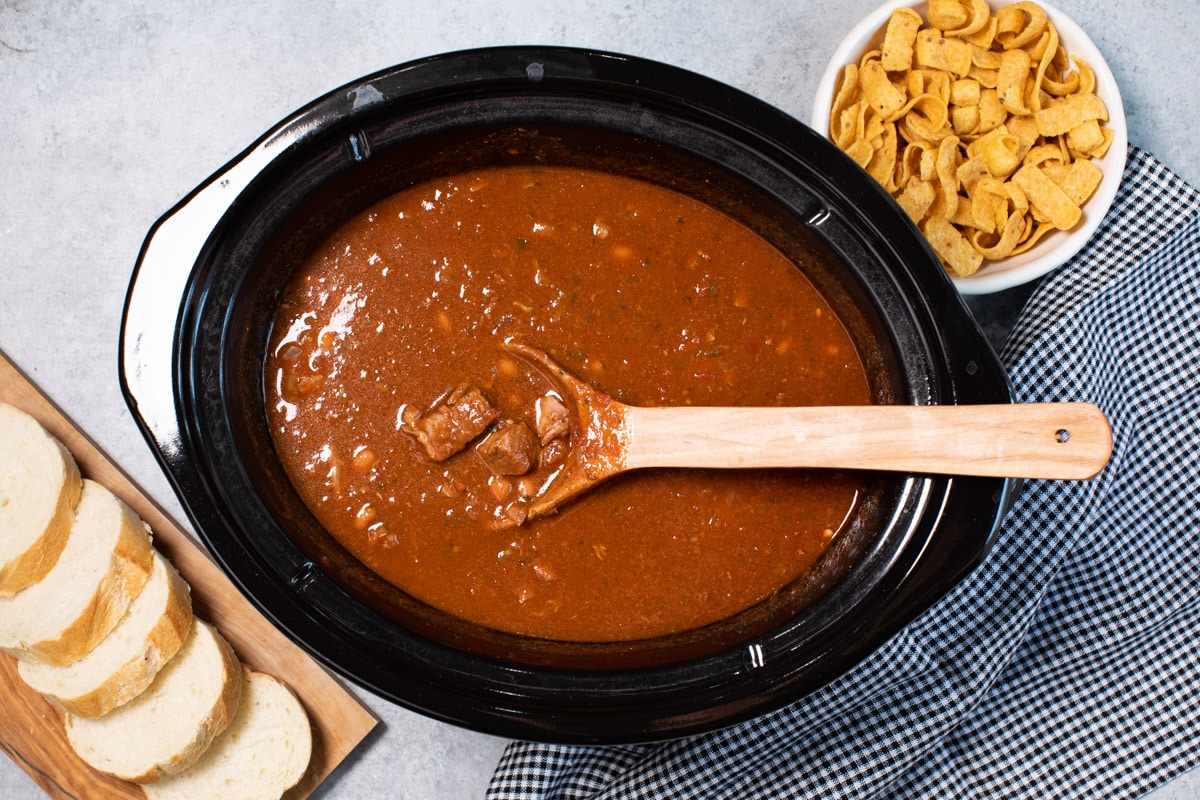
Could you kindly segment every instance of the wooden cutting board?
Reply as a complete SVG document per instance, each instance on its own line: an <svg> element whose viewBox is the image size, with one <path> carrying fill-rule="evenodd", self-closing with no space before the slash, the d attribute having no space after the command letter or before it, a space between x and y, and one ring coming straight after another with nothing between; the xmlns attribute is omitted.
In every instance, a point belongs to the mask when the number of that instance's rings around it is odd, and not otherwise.
<svg viewBox="0 0 1200 800"><path fill-rule="evenodd" d="M284 679L302 700L313 725L314 747L309 769L298 785L284 796L289 800L305 799L367 735L377 723L371 713L334 678L262 616L234 586L215 563L143 493L21 373L0 352L0 401L21 409L35 417L72 452L83 475L105 485L136 511L152 527L155 546L168 557L191 586L195 615L215 624L247 666ZM94 771L74 755L67 742L62 712L28 687L18 678L15 659L0 653L0 747L55 800L145 800L140 788Z"/></svg>

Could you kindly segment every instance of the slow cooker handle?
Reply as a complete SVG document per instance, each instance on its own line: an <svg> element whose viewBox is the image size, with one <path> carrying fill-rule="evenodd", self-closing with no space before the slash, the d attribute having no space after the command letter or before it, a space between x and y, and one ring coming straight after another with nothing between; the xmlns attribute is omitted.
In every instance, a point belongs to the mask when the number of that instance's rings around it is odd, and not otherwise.
<svg viewBox="0 0 1200 800"><path fill-rule="evenodd" d="M175 400L176 336L191 273L210 235L237 198L270 162L311 131L311 119L302 112L284 121L204 183L156 222L144 241L126 295L119 346L119 374L123 394L141 429L164 461L174 462L180 457L182 444Z"/></svg>

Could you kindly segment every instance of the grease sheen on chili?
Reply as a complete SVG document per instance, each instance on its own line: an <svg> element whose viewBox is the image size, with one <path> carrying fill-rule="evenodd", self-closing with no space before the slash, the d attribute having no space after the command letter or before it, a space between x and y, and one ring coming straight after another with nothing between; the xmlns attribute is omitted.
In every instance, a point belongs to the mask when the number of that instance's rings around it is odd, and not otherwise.
<svg viewBox="0 0 1200 800"><path fill-rule="evenodd" d="M544 349L569 370L622 402L633 404L762 405L864 404L870 402L867 376L843 324L795 264L738 221L685 195L632 178L568 167L498 166L423 183L387 198L347 222L313 252L291 283L277 311L265 370L269 420L279 457L299 493L321 523L357 558L410 595L462 618L508 632L575 641L631 640L687 630L728 617L768 597L812 567L852 510L864 483L860 474L809 470L652 470L616 477L549 517L506 529L496 524L510 498L535 491L550 470L539 466L525 476L495 477L472 446L442 462L431 462L399 425L403 408L429 409L462 383L481 388L505 418L532 422L535 401L552 388L541 375L501 349L507 336Z"/></svg>

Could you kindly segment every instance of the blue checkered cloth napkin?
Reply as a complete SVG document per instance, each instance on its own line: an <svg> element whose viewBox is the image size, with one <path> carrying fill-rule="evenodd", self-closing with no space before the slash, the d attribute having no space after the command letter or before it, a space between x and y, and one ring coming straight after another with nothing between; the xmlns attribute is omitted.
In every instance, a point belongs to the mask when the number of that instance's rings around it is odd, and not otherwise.
<svg viewBox="0 0 1200 800"><path fill-rule="evenodd" d="M1200 378L1200 194L1148 154L1132 146L1120 193L1099 231L1079 255L1044 281L1030 299L1002 355L1019 401L1088 400L1100 405L1115 428L1113 460L1097 479L1087 482L1028 481L987 558L958 588L848 674L789 707L722 731L660 744L612 747L560 746L520 742L509 745L488 787L488 800L614 800L618 798L1071 798L1136 796L1200 764Z"/></svg>

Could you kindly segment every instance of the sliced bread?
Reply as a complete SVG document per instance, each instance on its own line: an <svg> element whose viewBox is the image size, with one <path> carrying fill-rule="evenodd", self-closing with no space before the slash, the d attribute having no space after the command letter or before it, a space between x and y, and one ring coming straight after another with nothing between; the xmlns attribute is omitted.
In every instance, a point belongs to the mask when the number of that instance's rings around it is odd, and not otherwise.
<svg viewBox="0 0 1200 800"><path fill-rule="evenodd" d="M118 623L146 583L151 570L153 553L148 528L127 505L100 484L85 479L65 549L45 578L10 598L0 598L0 648L19 658L61 665L72 663L90 652Z"/></svg>
<svg viewBox="0 0 1200 800"><path fill-rule="evenodd" d="M186 640L193 623L189 587L165 557L155 552L150 578L117 627L87 655L72 664L60 666L21 660L18 665L19 676L32 688L55 701L65 710L79 717L96 718L133 699L148 687L162 667L173 657Z"/></svg>
<svg viewBox="0 0 1200 800"><path fill-rule="evenodd" d="M142 787L150 800L276 800L299 781L307 769L312 751L312 739L310 723L300 702L288 687L276 678L246 669L241 705L229 728L214 740L208 751L191 768Z"/></svg>
<svg viewBox="0 0 1200 800"><path fill-rule="evenodd" d="M213 627L197 619L185 644L141 695L98 719L87 719L68 714L66 720L67 736L72 747L83 760L100 771L137 783L151 782L188 768L202 756L216 736L228 727L239 705L243 686L241 666L232 649Z"/></svg>
<svg viewBox="0 0 1200 800"><path fill-rule="evenodd" d="M71 454L31 416L7 404L0 404L0 597L10 597L45 577L55 564L66 544L81 487L79 470Z"/></svg>

